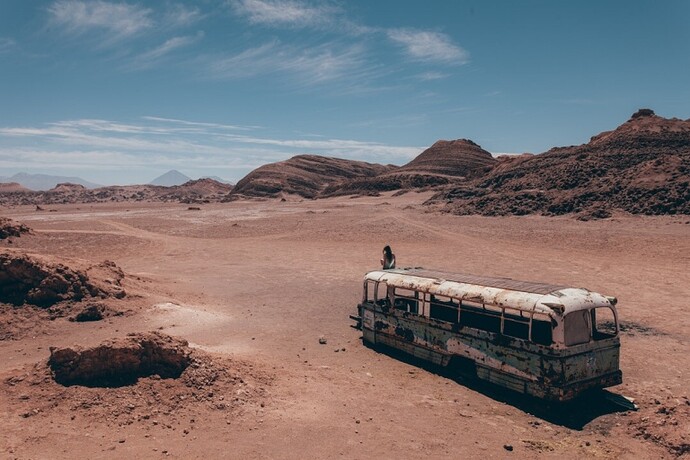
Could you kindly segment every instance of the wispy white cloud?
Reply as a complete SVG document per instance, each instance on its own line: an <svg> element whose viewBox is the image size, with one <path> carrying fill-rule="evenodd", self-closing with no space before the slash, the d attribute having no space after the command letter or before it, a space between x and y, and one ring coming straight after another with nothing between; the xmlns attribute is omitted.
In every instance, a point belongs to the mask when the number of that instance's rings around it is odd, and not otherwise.
<svg viewBox="0 0 690 460"><path fill-rule="evenodd" d="M12 50L16 47L16 41L10 38L0 37L0 54L2 54L8 52Z"/></svg>
<svg viewBox="0 0 690 460"><path fill-rule="evenodd" d="M188 26L197 23L205 16L198 7L189 8L183 4L174 4L169 7L164 16L163 23L172 26Z"/></svg>
<svg viewBox="0 0 690 460"><path fill-rule="evenodd" d="M170 123L187 126L211 128L216 128L226 130L252 130L262 128L259 126L245 125L232 125L213 123L202 122L181 120L179 119L168 118L152 116L143 116L142 118L147 120L161 122Z"/></svg>
<svg viewBox="0 0 690 460"><path fill-rule="evenodd" d="M284 160L297 154L306 153L384 163L404 163L419 153L421 148L355 140L307 136L292 139L268 136L248 135L237 132L237 126L215 123L207 123L160 117L144 117L145 123L136 124L94 119L67 120L36 127L0 127L0 166L7 168L44 169L46 164L67 170L90 170L102 175L104 170L125 170L134 166L201 170L207 168L206 175L216 170L233 170L242 175L263 164Z"/></svg>
<svg viewBox="0 0 690 460"><path fill-rule="evenodd" d="M142 53L131 59L127 66L128 68L138 70L154 67L160 64L162 60L175 51L195 44L202 40L204 36L203 31L199 31L195 35L179 36L168 39L160 45L148 51Z"/></svg>
<svg viewBox="0 0 690 460"><path fill-rule="evenodd" d="M393 42L402 46L409 57L414 60L426 62L436 62L448 64L466 64L469 60L469 53L461 47L453 43L451 39L447 35L437 32L424 31L408 29L391 29L386 32L388 36Z"/></svg>
<svg viewBox="0 0 690 460"><path fill-rule="evenodd" d="M273 26L307 27L320 26L331 22L338 10L332 6L324 5L313 6L301 1L291 0L232 0L228 2L238 15L245 17L252 23Z"/></svg>
<svg viewBox="0 0 690 460"><path fill-rule="evenodd" d="M425 81L429 81L442 79L446 78L450 76L450 74L442 72L433 71L429 71L420 74L416 77L420 80Z"/></svg>
<svg viewBox="0 0 690 460"><path fill-rule="evenodd" d="M253 77L258 75L279 74L289 73L301 84L312 84L335 80L348 76L361 76L366 70L366 62L363 49L360 45L340 46L332 44L325 44L310 48L283 45L275 41L257 47L248 49L236 55L212 59L208 64L209 76L216 79L227 79Z"/></svg>
<svg viewBox="0 0 690 460"><path fill-rule="evenodd" d="M47 8L52 21L72 33L79 34L95 30L105 32L111 41L115 41L134 36L154 26L151 9L125 3L112 3L103 1L57 0Z"/></svg>

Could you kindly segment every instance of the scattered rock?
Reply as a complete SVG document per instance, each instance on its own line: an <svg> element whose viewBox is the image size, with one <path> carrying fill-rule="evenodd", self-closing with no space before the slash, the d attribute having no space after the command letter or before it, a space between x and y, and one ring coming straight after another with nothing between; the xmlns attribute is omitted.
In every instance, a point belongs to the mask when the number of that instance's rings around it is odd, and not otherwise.
<svg viewBox="0 0 690 460"><path fill-rule="evenodd" d="M323 345L327 344L327 340L324 336L320 336L318 340L319 340L319 344Z"/></svg>
<svg viewBox="0 0 690 460"><path fill-rule="evenodd" d="M91 304L86 306L79 312L74 316L74 321L79 322L84 322L99 321L103 319L104 306L99 304Z"/></svg>
<svg viewBox="0 0 690 460"><path fill-rule="evenodd" d="M8 218L0 217L0 240L5 239L11 237L19 237L23 234L31 234L32 230L27 226L23 224L18 223Z"/></svg>

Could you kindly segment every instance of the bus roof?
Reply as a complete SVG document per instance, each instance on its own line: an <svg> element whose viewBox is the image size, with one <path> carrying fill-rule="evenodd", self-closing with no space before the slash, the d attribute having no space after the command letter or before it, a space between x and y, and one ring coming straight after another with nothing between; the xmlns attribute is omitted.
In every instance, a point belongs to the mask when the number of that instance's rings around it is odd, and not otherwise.
<svg viewBox="0 0 690 460"><path fill-rule="evenodd" d="M550 316L563 316L573 311L588 309L595 307L613 307L616 302L615 298L601 295L583 288L575 288L562 285L556 285L515 280L510 278L489 277L422 269L418 267L372 271L366 274L365 279L385 282L389 285L402 288L427 292L437 295L521 310L546 314Z"/></svg>

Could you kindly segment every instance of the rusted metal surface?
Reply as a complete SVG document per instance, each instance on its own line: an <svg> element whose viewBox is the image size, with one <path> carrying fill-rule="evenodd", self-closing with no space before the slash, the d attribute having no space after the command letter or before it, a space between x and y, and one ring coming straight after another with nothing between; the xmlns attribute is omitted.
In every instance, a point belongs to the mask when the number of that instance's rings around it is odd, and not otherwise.
<svg viewBox="0 0 690 460"><path fill-rule="evenodd" d="M616 385L623 380L619 367L619 353L620 343L618 335L572 346L564 346L564 321L569 313L603 307L611 308L616 323L615 300L584 289L502 279L453 274L417 269L370 271L364 281L383 282L387 285L419 292L419 305L429 301L426 293L467 301L474 307L489 304L495 307L505 308L547 315L551 320L553 344L549 345L541 344L503 334L503 321L499 331L484 330L464 325L460 319L454 323L429 317L429 308L420 305L419 313L392 308L395 299L372 301L365 298L359 306L359 323L365 340L373 344L385 344L436 364L445 365L458 358L474 363L478 377L516 391L552 400L567 400L590 388ZM460 318L463 318L463 307L459 306ZM491 285L473 284L483 282Z"/></svg>
<svg viewBox="0 0 690 460"><path fill-rule="evenodd" d="M599 307L612 307L615 303L615 298L604 296L586 289L514 280L506 278L497 278L458 274L414 268L410 269L378 270L365 274L365 280L384 282L391 286L482 303L502 307L506 306L529 312L533 311L550 315L557 314L562 316L574 311Z"/></svg>

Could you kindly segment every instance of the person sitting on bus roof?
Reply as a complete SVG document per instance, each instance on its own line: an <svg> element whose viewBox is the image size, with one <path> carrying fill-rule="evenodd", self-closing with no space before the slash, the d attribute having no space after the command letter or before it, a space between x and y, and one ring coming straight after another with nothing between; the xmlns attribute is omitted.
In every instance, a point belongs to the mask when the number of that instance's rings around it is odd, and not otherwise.
<svg viewBox="0 0 690 460"><path fill-rule="evenodd" d="M380 261L383 269L395 269L395 255L393 254L390 246L386 245L383 249L383 257Z"/></svg>

